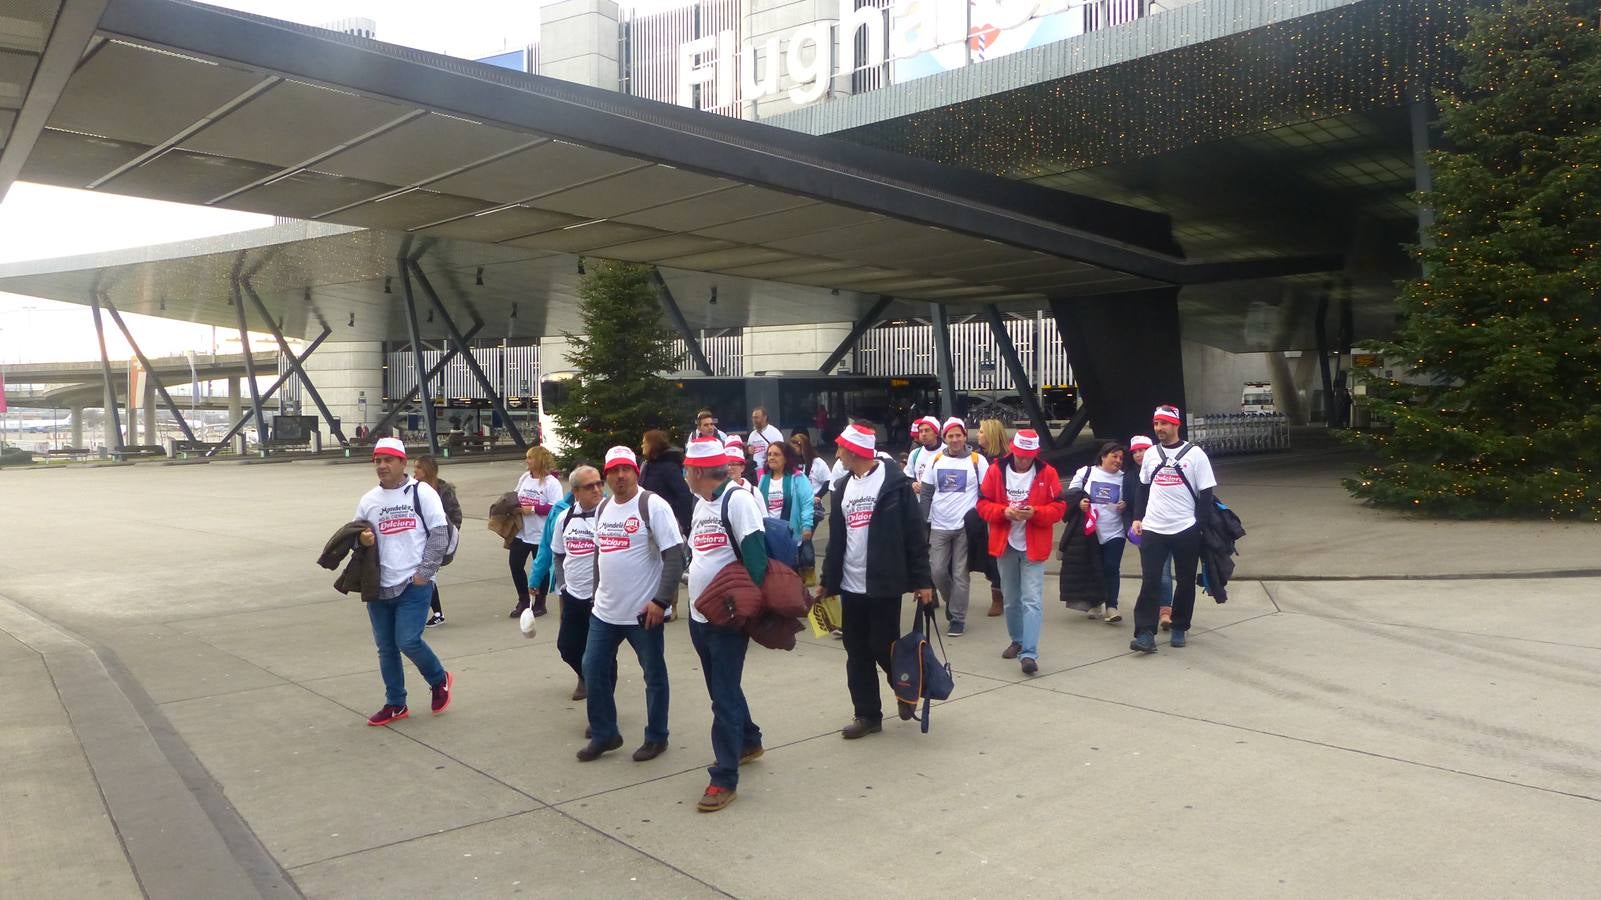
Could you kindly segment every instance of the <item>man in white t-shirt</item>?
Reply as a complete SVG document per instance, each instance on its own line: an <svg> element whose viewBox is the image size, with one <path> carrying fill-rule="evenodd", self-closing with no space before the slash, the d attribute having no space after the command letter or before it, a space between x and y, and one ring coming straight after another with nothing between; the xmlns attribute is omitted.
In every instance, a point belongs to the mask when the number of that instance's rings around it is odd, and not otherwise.
<svg viewBox="0 0 1601 900"><path fill-rule="evenodd" d="M682 540L675 515L665 499L639 489L637 456L627 447L612 447L605 456L604 475L611 494L597 509L594 527L597 560L593 603L583 667L591 741L576 754L585 763L621 746L615 703L618 646L626 640L633 648L642 668L646 687L647 723L643 743L632 755L636 763L653 759L667 749L669 689L662 624L677 590L684 567Z"/></svg>
<svg viewBox="0 0 1601 900"><path fill-rule="evenodd" d="M911 480L914 492L921 492L923 475L933 457L941 448L939 433L941 422L933 416L923 416L914 423L914 445L907 458L906 473Z"/></svg>
<svg viewBox="0 0 1601 900"><path fill-rule="evenodd" d="M573 500L572 505L557 515L550 538L553 579L562 605L557 644L559 656L574 669L578 680L572 697L574 701L587 699L587 690L583 676L582 661L588 638L588 625L593 606L595 562L594 518L604 494L601 473L592 466L578 466L568 478Z"/></svg>
<svg viewBox="0 0 1601 900"><path fill-rule="evenodd" d="M741 765L763 755L762 733L751 717L742 686L742 673L750 639L741 629L712 626L694 605L725 567L741 562L757 586L763 582L767 568L763 518L765 513L753 494L730 484L724 447L712 437L694 440L686 449L685 467L689 486L697 501L693 509L688 540L693 555L689 566L690 635L699 659L713 710L712 739L715 762L708 770L710 782L696 808L703 812L716 812L734 801Z"/></svg>
<svg viewBox="0 0 1601 900"><path fill-rule="evenodd" d="M835 502L830 519L830 536L815 599L840 596L848 685L855 717L841 732L845 739L858 739L882 730L882 700L875 665L888 676L891 668L890 647L901 635L901 606L903 594L914 590L918 603L934 604L926 543L921 539L924 526L909 479L895 463L877 457L875 430L863 422L849 425L837 439L839 457L849 474L834 486ZM912 706L896 703L903 720L912 718Z"/></svg>
<svg viewBox="0 0 1601 900"><path fill-rule="evenodd" d="M1197 569L1202 540L1201 531L1209 519L1216 481L1208 456L1197 446L1180 440L1181 413L1175 406L1160 406L1153 412L1153 428L1158 442L1145 453L1139 479L1145 487L1134 512L1131 531L1141 539L1142 584L1135 610L1135 633L1130 649L1154 653L1164 562L1172 556L1174 585L1170 646L1185 647L1193 615Z"/></svg>
<svg viewBox="0 0 1601 900"><path fill-rule="evenodd" d="M749 459L755 460L758 468L765 456L768 445L774 443L782 443L784 439L781 431L769 422L767 413L764 407L758 406L752 410L751 416L752 428L743 446Z"/></svg>
<svg viewBox="0 0 1601 900"><path fill-rule="evenodd" d="M966 517L977 508L980 487L989 467L988 459L967 447L965 422L953 416L944 423L942 431L945 447L931 455L921 476L920 505L929 527L929 553L935 587L945 599L949 636L955 638L964 635L969 600L968 545Z"/></svg>
<svg viewBox="0 0 1601 900"><path fill-rule="evenodd" d="M448 546L449 526L442 502L433 488L406 476L407 457L404 443L391 437L376 441L372 456L379 484L361 497L354 518L371 524L373 529L360 533L362 545L377 547L380 567L379 598L366 604L378 654L386 694L385 705L368 719L368 725L381 726L409 717L402 654L411 660L431 688L433 713L443 713L450 703L453 678L421 636L429 614L434 580Z"/></svg>

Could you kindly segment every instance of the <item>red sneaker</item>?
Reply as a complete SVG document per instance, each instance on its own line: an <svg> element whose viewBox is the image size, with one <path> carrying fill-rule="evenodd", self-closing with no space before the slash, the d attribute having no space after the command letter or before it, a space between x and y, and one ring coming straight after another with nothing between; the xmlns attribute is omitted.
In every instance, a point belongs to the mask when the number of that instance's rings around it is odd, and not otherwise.
<svg viewBox="0 0 1601 900"><path fill-rule="evenodd" d="M367 719L368 726L385 726L410 716L408 709L405 705L398 706L386 705Z"/></svg>
<svg viewBox="0 0 1601 900"><path fill-rule="evenodd" d="M432 712L437 715L445 711L451 703L451 688L453 684L453 675L447 671L445 681L440 685L432 688Z"/></svg>

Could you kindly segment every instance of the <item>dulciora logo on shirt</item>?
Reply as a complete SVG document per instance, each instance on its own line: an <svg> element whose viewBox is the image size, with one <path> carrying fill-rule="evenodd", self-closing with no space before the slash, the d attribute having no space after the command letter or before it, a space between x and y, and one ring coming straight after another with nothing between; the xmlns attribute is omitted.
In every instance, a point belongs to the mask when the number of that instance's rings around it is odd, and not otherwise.
<svg viewBox="0 0 1601 900"><path fill-rule="evenodd" d="M395 534L413 530L417 527L415 512L409 505L387 508L381 511L379 519L379 533L385 535Z"/></svg>
<svg viewBox="0 0 1601 900"><path fill-rule="evenodd" d="M1176 466L1181 464L1172 464L1159 467L1154 474L1153 481L1156 485L1172 487L1182 484L1183 480Z"/></svg>
<svg viewBox="0 0 1601 900"><path fill-rule="evenodd" d="M845 516L848 527L853 528L868 527L876 505L876 498L860 498L847 504L845 510Z"/></svg>
<svg viewBox="0 0 1601 900"><path fill-rule="evenodd" d="M597 546L601 554L628 550L632 545L631 535L639 531L640 523L637 517L632 517L621 523L609 522L599 527L595 539Z"/></svg>
<svg viewBox="0 0 1601 900"><path fill-rule="evenodd" d="M727 534L718 520L696 522L691 537L691 548L697 552L705 552L730 546Z"/></svg>

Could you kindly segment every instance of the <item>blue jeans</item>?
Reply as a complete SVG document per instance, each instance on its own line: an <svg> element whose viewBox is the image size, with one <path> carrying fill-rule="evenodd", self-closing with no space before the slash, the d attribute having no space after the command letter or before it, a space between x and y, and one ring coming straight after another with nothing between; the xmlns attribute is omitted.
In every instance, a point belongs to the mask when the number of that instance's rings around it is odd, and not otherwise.
<svg viewBox="0 0 1601 900"><path fill-rule="evenodd" d="M708 770L711 784L732 790L737 788L740 759L746 749L762 746L762 731L752 720L741 683L743 666L750 641L742 632L691 620L688 627L693 645L699 657L713 711L711 736L715 762Z"/></svg>
<svg viewBox="0 0 1601 900"><path fill-rule="evenodd" d="M1011 640L1022 647L1019 657L1029 659L1037 659L1039 638L1042 625L1042 598L1045 567L1045 561L1029 561L1025 552L1008 546L1004 554L997 559L1007 629Z"/></svg>
<svg viewBox="0 0 1601 900"><path fill-rule="evenodd" d="M591 614L582 665L587 695L587 712L593 741L604 743L620 736L614 695L617 679L617 650L624 640L631 645L642 668L646 687L647 724L643 739L648 742L665 743L668 738L669 683L664 654L664 627L660 626L648 630L641 625L612 625Z"/></svg>
<svg viewBox="0 0 1601 900"><path fill-rule="evenodd" d="M1101 555L1106 586L1106 606L1110 609L1117 608L1120 585L1120 566L1126 543L1125 538L1117 537L1100 545Z"/></svg>
<svg viewBox="0 0 1601 900"><path fill-rule="evenodd" d="M385 686L387 706L405 706L407 696L404 671L400 657L402 653L413 662L431 689L445 681L446 671L437 656L422 639L423 630L431 610L432 584L419 585L409 584L401 594L389 600L377 600L366 604L378 653L381 676Z"/></svg>

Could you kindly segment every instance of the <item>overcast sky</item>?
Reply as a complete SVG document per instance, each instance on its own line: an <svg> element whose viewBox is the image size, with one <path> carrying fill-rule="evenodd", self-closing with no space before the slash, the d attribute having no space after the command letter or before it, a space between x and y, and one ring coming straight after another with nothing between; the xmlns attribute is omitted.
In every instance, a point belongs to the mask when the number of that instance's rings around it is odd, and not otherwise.
<svg viewBox="0 0 1601 900"><path fill-rule="evenodd" d="M272 224L269 217L18 183L0 206L0 263L80 254L228 233ZM375 20L379 40L467 58L477 58L525 45L538 37L540 3L535 0L211 0L217 5L318 26L346 17L361 16ZM87 307L0 293L0 363L94 358L99 353ZM131 315L126 318L145 352L152 355L211 349L212 328ZM117 359L131 355L115 329L108 329L108 352ZM681 5L688 0L649 0L629 6L648 10Z"/></svg>

